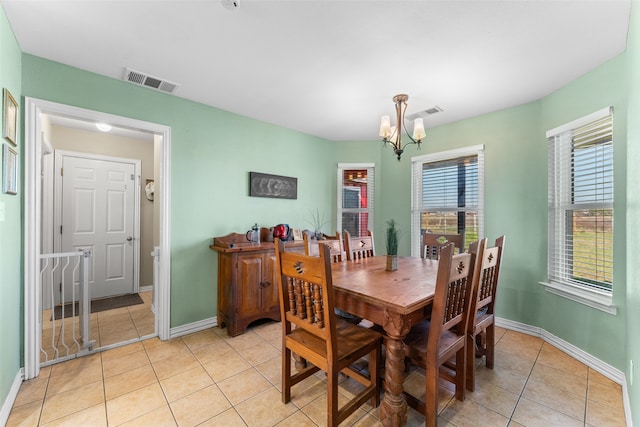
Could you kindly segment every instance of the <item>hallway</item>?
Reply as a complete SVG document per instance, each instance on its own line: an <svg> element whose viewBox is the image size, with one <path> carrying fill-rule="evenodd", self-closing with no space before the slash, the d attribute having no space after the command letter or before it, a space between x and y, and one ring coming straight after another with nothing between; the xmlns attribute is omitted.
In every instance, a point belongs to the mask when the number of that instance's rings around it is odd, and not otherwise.
<svg viewBox="0 0 640 427"><path fill-rule="evenodd" d="M155 316L151 309L153 295L151 291L139 292L144 303L94 313L90 314L90 339L95 341L95 348L109 345L153 334L155 329ZM40 356L41 363L54 359L57 348L59 358L68 355L78 352L78 347L71 332L71 328L75 329L76 338L80 336L79 327L79 317L66 317L53 322L50 308L43 311L42 350ZM61 331L64 325L65 332L63 341ZM55 326L56 334L52 333Z"/></svg>

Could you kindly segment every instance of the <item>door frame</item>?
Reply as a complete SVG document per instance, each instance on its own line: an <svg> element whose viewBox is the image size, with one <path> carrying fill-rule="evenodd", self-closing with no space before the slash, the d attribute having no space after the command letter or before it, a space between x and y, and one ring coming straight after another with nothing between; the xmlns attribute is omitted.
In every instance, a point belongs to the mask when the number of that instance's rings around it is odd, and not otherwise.
<svg viewBox="0 0 640 427"><path fill-rule="evenodd" d="M54 168L53 172L54 186L54 211L52 216L54 219L54 224L53 229L56 230L56 224L61 225L63 220L62 179L59 173L55 173L56 168L62 165L64 157L72 157L84 159L99 160L130 164L134 166L134 201L133 205L134 215L132 235L133 235L133 275L132 280L134 293L139 292L140 263L140 216L141 160L81 152L65 150L54 150ZM56 232L54 235L54 251L61 253L62 235ZM45 218L48 213L43 211Z"/></svg>
<svg viewBox="0 0 640 427"><path fill-rule="evenodd" d="M161 139L162 146L158 181L156 185L156 202L160 203L159 226L158 289L153 289L157 296L156 303L156 330L161 341L170 338L170 202L171 154L171 128L167 126L29 97L25 97L24 185L24 322L24 331L25 379L36 378L40 370L40 347L42 320L40 282L39 268L40 262L39 258L41 238L40 222L42 205L41 200L41 155L42 139L41 114L57 115L76 118L87 121L110 123L115 126L140 130L152 133Z"/></svg>

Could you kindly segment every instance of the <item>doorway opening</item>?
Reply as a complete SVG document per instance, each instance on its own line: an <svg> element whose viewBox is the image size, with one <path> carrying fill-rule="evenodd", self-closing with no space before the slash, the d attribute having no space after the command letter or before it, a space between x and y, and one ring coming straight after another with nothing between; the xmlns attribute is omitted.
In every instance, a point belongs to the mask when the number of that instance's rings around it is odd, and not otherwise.
<svg viewBox="0 0 640 427"><path fill-rule="evenodd" d="M72 295L78 295L80 279L71 272L42 275L43 259L55 253L62 254L82 251L89 256L89 289L101 290L94 300L100 299L102 309L97 313L84 312L91 335L91 344L77 345L80 353L113 347L156 335L163 339L169 339L170 215L170 127L32 98L25 98L25 377L29 379L38 375L41 364L48 356L43 354L45 340L52 340L51 352L63 349L66 337L54 337L42 327L51 324L54 331L61 328L52 320L58 317L61 326L69 317L67 330L74 331L74 308L79 305ZM116 300L136 294L140 302L111 305L110 299ZM108 134L97 130L95 123L108 123L112 128ZM122 322L130 319L131 327ZM74 352L66 358L78 356ZM87 205L96 211L86 210Z"/></svg>

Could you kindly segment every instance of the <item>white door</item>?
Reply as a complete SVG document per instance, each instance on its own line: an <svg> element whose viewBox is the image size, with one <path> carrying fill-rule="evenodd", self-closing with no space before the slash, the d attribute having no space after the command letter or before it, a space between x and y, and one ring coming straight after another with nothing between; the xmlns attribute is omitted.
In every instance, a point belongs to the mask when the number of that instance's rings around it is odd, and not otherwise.
<svg viewBox="0 0 640 427"><path fill-rule="evenodd" d="M90 268L90 295L92 299L131 293L135 292L135 266L137 242L135 241L136 219L137 210L135 205L137 176L136 162L102 157L90 157L85 154L71 154L56 155L56 161L60 160L61 170L56 166L56 172L60 170L61 193L60 217L61 229L60 252L69 252L85 249L92 251L92 260ZM70 300L70 290L65 289L65 301Z"/></svg>

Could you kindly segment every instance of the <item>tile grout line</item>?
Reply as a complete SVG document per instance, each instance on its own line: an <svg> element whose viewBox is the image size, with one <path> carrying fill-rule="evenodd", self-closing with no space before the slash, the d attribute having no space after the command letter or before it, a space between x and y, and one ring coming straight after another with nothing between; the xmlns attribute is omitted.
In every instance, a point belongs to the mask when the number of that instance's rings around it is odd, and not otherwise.
<svg viewBox="0 0 640 427"><path fill-rule="evenodd" d="M146 348L143 342L142 346L149 361L149 363L156 379L156 381L162 393L168 408L177 427L179 424L172 409L160 380L156 371ZM142 414L134 419L144 416L147 414ZM126 422L132 421L131 419ZM182 338L179 339L182 341Z"/></svg>
<svg viewBox="0 0 640 427"><path fill-rule="evenodd" d="M588 404L589 386L591 373L591 369L587 367L587 385L585 393L584 415L584 423L583 423L586 427L587 423L587 408Z"/></svg>
<svg viewBox="0 0 640 427"><path fill-rule="evenodd" d="M38 416L37 425L40 425L44 408L45 403L48 390L51 379L51 376L52 368L49 368L49 375L47 379L47 383L41 405L40 410Z"/></svg>
<svg viewBox="0 0 640 427"><path fill-rule="evenodd" d="M514 416L520 402L523 397L526 387L531 377L532 373L539 358L542 350L542 344L540 348L538 351L538 353L524 383L517 400L515 405L509 417L509 423L511 423L511 421L518 422L514 420L513 419L513 415Z"/></svg>
<svg viewBox="0 0 640 427"><path fill-rule="evenodd" d="M104 364L104 360L103 358L104 352L100 352L100 359L101 367L102 379L103 397L104 405L104 409L105 425L107 426L109 425L108 418L107 398L106 393L105 369Z"/></svg>
<svg viewBox="0 0 640 427"><path fill-rule="evenodd" d="M189 352L195 359L208 377L217 388L227 401L236 414L238 415L245 425L248 425L235 408L235 406L224 393L220 388L217 382L211 376L200 360L193 352L192 348L184 341L183 336L178 339L180 339ZM201 422L200 424L204 423L227 411L228 409L219 413L208 419ZM176 425L180 425L179 424L171 407L169 403L169 407L176 422ZM188 396L192 395L203 389L201 389L188 395L181 397L181 399ZM211 332L215 334L214 330Z"/></svg>
<svg viewBox="0 0 640 427"><path fill-rule="evenodd" d="M516 405L520 402L521 398L524 398L524 394L526 387L529 382L531 378L532 373L536 365L539 361L539 358L543 350L541 346L531 370L524 385L520 396ZM554 411L574 420L579 421L580 420L569 414L543 403L533 400L537 404L542 406L550 410ZM586 425L586 413L587 395L587 391L585 388L585 400L584 419L581 421L583 425ZM541 365L551 369L557 370L566 374L573 375L571 372L565 372L564 370L560 369L541 363ZM587 389L588 387L588 371L587 372ZM575 393L568 391L565 393L575 394ZM515 407L514 412L515 414Z"/></svg>

